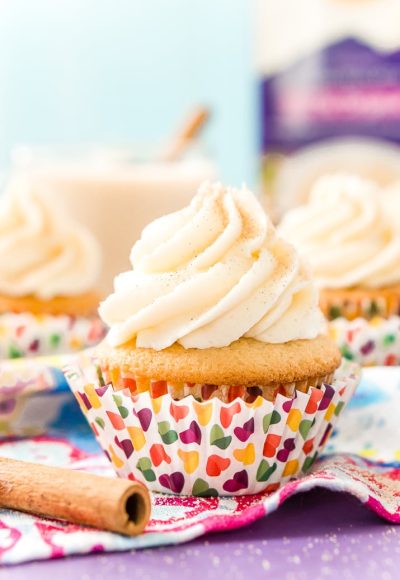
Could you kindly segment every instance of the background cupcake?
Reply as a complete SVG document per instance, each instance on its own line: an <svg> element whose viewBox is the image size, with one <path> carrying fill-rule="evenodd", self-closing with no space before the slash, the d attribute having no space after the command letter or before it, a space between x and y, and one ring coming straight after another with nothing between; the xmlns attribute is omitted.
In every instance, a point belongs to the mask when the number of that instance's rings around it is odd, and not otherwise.
<svg viewBox="0 0 400 580"><path fill-rule="evenodd" d="M357 383L349 369L337 371L342 359L335 344L324 335L325 323L318 305L318 295L312 280L293 247L279 237L253 195L245 189L238 190L206 184L188 207L154 222L147 227L131 252L132 269L115 279L115 292L101 304L100 314L111 327L107 339L95 350L99 378L74 370L67 372L72 387L100 442L120 475L142 479L154 490L199 495L256 493L308 469L328 438L333 425Z"/></svg>
<svg viewBox="0 0 400 580"><path fill-rule="evenodd" d="M99 298L95 288L100 266L100 253L97 243L89 232L78 224L72 221L58 209L55 202L33 188L26 180L13 180L0 199L0 358L12 358L74 351L97 343L104 334L104 328L96 314Z"/></svg>
<svg viewBox="0 0 400 580"><path fill-rule="evenodd" d="M287 213L278 230L293 243L309 261L321 294L320 304L330 323L330 331L346 357L364 364L400 364L400 230L389 217L382 201L381 194L374 183L355 176L336 174L319 179L312 190L307 204Z"/></svg>

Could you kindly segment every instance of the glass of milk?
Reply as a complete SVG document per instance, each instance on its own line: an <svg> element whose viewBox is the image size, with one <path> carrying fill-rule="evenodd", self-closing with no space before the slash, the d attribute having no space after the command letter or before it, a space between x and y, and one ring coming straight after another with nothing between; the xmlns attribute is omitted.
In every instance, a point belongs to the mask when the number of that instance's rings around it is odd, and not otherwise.
<svg viewBox="0 0 400 580"><path fill-rule="evenodd" d="M39 147L21 146L16 148L12 155L13 172L22 172L39 188L55 197L65 211L85 225L94 233L101 245L103 256L103 266L99 289L104 294L110 293L115 275L131 268L129 257L132 246L139 237L143 228L151 221L160 216L177 210L188 204L202 181L216 178L216 167L203 153L195 143L188 147L184 156L176 161L162 161L155 149L143 147L131 147L73 146Z"/></svg>

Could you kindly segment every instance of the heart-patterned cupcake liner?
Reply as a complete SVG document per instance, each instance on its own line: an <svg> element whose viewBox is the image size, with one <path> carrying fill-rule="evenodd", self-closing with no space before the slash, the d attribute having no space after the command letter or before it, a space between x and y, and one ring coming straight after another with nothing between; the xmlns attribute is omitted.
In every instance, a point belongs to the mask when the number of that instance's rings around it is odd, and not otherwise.
<svg viewBox="0 0 400 580"><path fill-rule="evenodd" d="M82 366L70 365L64 369L66 378L101 446L119 476L141 481L152 491L197 496L243 495L275 490L284 482L307 471L321 452L346 404L351 397L359 381L358 365L346 362L336 371L332 384L324 384L319 388L311 387L307 393L295 391L293 398L278 394L273 403L259 396L251 404L239 398L227 404L216 398L200 403L192 395L176 402L169 393L153 399L148 391L133 396L128 389L116 391L109 385L103 385L94 364Z"/></svg>
<svg viewBox="0 0 400 580"><path fill-rule="evenodd" d="M384 290L362 290L358 291L352 290L322 290L320 293L320 307L328 320L334 320L341 317L351 321L357 318L362 318L368 320L378 317L385 319L400 315L400 300L399 287L396 291Z"/></svg>
<svg viewBox="0 0 400 580"><path fill-rule="evenodd" d="M380 365L387 366L400 365L400 316L393 316L387 319L380 317L376 317L369 320L362 318L358 318L351 321L344 318L340 317L330 322L328 326L330 336L336 343L340 349L344 357L363 366L373 366Z"/></svg>
<svg viewBox="0 0 400 580"><path fill-rule="evenodd" d="M137 376L127 367L116 366L111 367L96 361L102 384L111 384L115 391L128 389L133 396L147 391L153 399L168 394L175 400L180 400L192 395L198 401L206 401L216 398L228 404L239 397L250 404L260 396L269 401L274 401L278 394L291 398L296 391L306 392L312 387L320 387L325 383L330 383L333 377L333 373L322 376L312 377L299 381L287 383L248 386L240 385L220 385L158 380Z"/></svg>
<svg viewBox="0 0 400 580"><path fill-rule="evenodd" d="M65 315L59 315L23 313L6 313L0 315L0 359L12 359L26 357L54 355L72 353L94 346L102 340L107 332L105 326L99 318L74 317Z"/></svg>

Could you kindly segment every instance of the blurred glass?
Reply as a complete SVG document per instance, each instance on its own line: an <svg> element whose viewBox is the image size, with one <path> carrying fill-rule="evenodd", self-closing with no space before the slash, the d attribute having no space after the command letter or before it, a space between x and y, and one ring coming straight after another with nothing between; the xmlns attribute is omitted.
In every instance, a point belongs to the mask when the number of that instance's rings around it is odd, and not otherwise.
<svg viewBox="0 0 400 580"><path fill-rule="evenodd" d="M99 290L105 294L110 292L114 275L131 268L129 261L130 251L145 225L156 218L184 207L196 192L200 182L216 177L216 167L197 142L188 147L183 157L174 162L164 162L161 157L161 149L142 145L111 146L89 145L49 147L19 146L12 153L12 173L24 174L35 187L48 194L54 196L63 208L73 217L88 227L97 238L102 248L103 266Z"/></svg>

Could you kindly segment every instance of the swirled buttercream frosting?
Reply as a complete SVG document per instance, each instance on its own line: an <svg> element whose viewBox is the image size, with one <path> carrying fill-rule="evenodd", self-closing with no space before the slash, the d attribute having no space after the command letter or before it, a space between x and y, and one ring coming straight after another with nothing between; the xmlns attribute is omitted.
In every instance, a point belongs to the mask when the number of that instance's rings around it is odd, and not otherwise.
<svg viewBox="0 0 400 580"><path fill-rule="evenodd" d="M69 218L33 186L27 179L14 178L0 198L0 293L11 296L25 296L32 295L44 300L59 296L70 296L93 290L100 270L100 250L96 240L84 227Z"/></svg>
<svg viewBox="0 0 400 580"><path fill-rule="evenodd" d="M120 274L114 281L114 292L100 306L100 315L110 327L108 341L114 347L135 338L137 346L161 350L177 342L186 348L224 347L241 337L251 337L262 342L281 343L297 339L311 339L320 334L325 325L318 305L317 290L293 246L277 236L276 231L253 194L245 188L237 189L207 183L202 185L190 205L179 211L156 220L145 228L139 241L134 244L130 257L133 270Z"/></svg>
<svg viewBox="0 0 400 580"><path fill-rule="evenodd" d="M351 175L335 174L319 178L311 191L308 203L287 213L280 225L279 232L293 243L308 260L311 266L317 285L322 288L343 288L362 287L377 288L400 284L400 228L396 228L393 220L389 219L382 200L382 194L374 183Z"/></svg>

